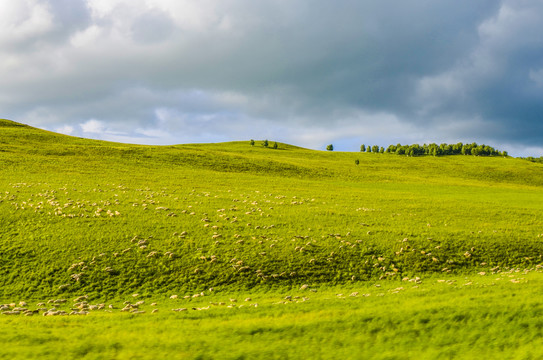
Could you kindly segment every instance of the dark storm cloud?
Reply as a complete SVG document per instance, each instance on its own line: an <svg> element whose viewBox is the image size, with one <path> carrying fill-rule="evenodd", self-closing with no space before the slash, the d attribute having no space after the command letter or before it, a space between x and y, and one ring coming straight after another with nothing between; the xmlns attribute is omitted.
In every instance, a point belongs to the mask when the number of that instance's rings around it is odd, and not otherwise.
<svg viewBox="0 0 543 360"><path fill-rule="evenodd" d="M538 1L485 0L479 1L343 1L305 0L292 1L204 0L198 2L165 0L12 1L0 0L3 10L0 19L7 24L0 36L0 75L5 83L0 93L1 116L75 134L119 140L165 143L268 137L316 148L333 141L348 144L368 142L478 141L540 151L542 136L543 56L541 35L543 28L543 5Z"/></svg>
<svg viewBox="0 0 543 360"><path fill-rule="evenodd" d="M543 94L539 73L543 66L543 42L539 35L543 29L543 4L536 2L504 2L497 13L480 24L478 28L478 43L469 55L459 59L456 65L438 74L424 78L420 83L419 90L424 96L415 99L421 108L426 107L424 114L428 117L450 114L459 119L473 117L477 117L485 121L485 126L478 129L479 133L484 134L489 139L503 143L522 144L526 146L541 146L543 138L543 129L540 117L543 112L543 107L540 100Z"/></svg>

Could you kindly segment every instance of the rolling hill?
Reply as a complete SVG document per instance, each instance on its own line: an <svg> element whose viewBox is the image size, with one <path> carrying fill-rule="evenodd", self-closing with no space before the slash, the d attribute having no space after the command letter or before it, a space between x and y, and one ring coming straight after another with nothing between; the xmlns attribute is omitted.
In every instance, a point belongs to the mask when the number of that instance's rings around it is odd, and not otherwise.
<svg viewBox="0 0 543 360"><path fill-rule="evenodd" d="M241 289L301 284L340 284L379 279L391 281L445 273L467 273L539 266L542 262L543 246L543 165L518 159L474 156L409 157L386 154L313 151L281 143L277 150L243 142L165 146L132 145L77 138L45 131L7 120L0 120L0 300L22 295L28 298L87 293L104 298L137 292L150 294L218 288Z"/></svg>

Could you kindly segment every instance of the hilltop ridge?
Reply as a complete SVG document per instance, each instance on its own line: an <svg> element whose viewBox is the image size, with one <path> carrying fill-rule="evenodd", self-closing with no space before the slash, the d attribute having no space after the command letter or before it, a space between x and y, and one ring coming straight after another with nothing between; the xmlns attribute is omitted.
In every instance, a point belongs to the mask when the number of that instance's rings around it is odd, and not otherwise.
<svg viewBox="0 0 543 360"><path fill-rule="evenodd" d="M305 149L294 145L279 143L278 149L262 147L259 140L252 147L248 140L220 143L165 145L143 145L120 143L74 137L44 130L7 120L0 120L2 135L0 142L0 152L16 154L20 154L19 161L25 161L27 154L48 163L54 158L59 165L65 157L67 167L71 165L76 157L78 161L86 162L88 166L100 166L100 161L117 163L119 161L137 166L153 167L168 166L208 169L212 171L249 173L265 176L292 176L305 178L322 177L359 181L428 182L445 182L458 183L458 180L471 182L475 181L510 182L515 184L542 186L543 180L540 176L541 164L531 164L512 158L483 158L472 156L434 158L428 157L415 159L408 157L389 154L358 152L334 152Z"/></svg>

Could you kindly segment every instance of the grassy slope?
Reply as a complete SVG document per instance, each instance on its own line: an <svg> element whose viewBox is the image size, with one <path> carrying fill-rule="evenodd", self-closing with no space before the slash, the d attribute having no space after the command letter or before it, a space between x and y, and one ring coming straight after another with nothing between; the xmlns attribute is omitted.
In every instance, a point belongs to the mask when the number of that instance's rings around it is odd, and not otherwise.
<svg viewBox="0 0 543 360"><path fill-rule="evenodd" d="M202 298L187 300L158 299L158 306L151 306L149 301L140 308L148 313L141 315L116 312L112 314L96 311L87 316L51 317L0 316L0 335L5 344L0 349L0 358L13 359L285 359L530 359L540 359L542 355L543 307L539 298L543 285L543 275L537 272L513 274L475 276L468 279L450 277L446 283L427 278L422 284L402 283L401 287L391 282L381 283L381 287L365 284L327 288L323 287L314 292L291 289L252 294L251 302L242 301L246 295L214 293ZM229 305L231 296L240 300L235 307L216 306L200 311L171 312L172 307L209 307L210 302L225 302ZM287 294L292 295L292 300L284 300ZM158 309L158 313L150 314L151 309ZM258 308L250 305L258 302Z"/></svg>
<svg viewBox="0 0 543 360"><path fill-rule="evenodd" d="M0 300L16 297L36 298L87 293L104 298L137 292L149 294L204 290L210 287L230 290L302 284L343 284L370 279L398 279L446 271L469 273L493 268L529 267L542 262L543 165L515 159L470 157L412 158L383 154L318 152L281 144L279 151L250 145L246 142L158 147L110 143L70 137L0 120L0 243Z"/></svg>
<svg viewBox="0 0 543 360"><path fill-rule="evenodd" d="M111 314L98 309L87 316L51 317L0 316L1 358L20 359L156 359L332 358L419 359L488 358L517 359L541 359L541 303L538 296L543 286L541 270L541 166L513 159L457 157L411 159L392 155L316 152L284 145L277 151L240 143L154 147L117 144L67 137L0 120L0 303L26 300L30 309L44 306L35 303L58 297L70 299L59 307L69 312L75 297L87 293L91 304L112 303L116 308ZM119 312L124 300L133 302L144 299L143 316ZM206 296L183 298L202 291ZM144 240L146 248L140 249L136 242ZM178 307L189 308L184 312L171 312ZM303 282L311 286L302 291Z"/></svg>

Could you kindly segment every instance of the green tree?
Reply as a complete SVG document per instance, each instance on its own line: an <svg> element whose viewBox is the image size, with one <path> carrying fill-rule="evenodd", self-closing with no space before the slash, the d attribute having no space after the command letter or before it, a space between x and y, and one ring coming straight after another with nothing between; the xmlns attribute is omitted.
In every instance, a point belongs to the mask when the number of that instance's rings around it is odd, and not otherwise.
<svg viewBox="0 0 543 360"><path fill-rule="evenodd" d="M250 141L250 145L253 146L254 146L255 142L252 138Z"/></svg>
<svg viewBox="0 0 543 360"><path fill-rule="evenodd" d="M362 152L365 152L366 151L366 147L363 143L360 148L361 153Z"/></svg>
<svg viewBox="0 0 543 360"><path fill-rule="evenodd" d="M359 159L356 159L355 162L356 165L359 165Z"/></svg>
<svg viewBox="0 0 543 360"><path fill-rule="evenodd" d="M326 150L331 151L335 150L334 149L333 144L329 144L328 146L327 144Z"/></svg>
<svg viewBox="0 0 543 360"><path fill-rule="evenodd" d="M453 154L461 154L462 148L463 148L463 144L464 143L460 142L454 145L453 146Z"/></svg>
<svg viewBox="0 0 543 360"><path fill-rule="evenodd" d="M267 138L262 144L264 147L268 147L269 145Z"/></svg>
<svg viewBox="0 0 543 360"><path fill-rule="evenodd" d="M278 149L278 143L276 142L274 142L273 149Z"/></svg>

